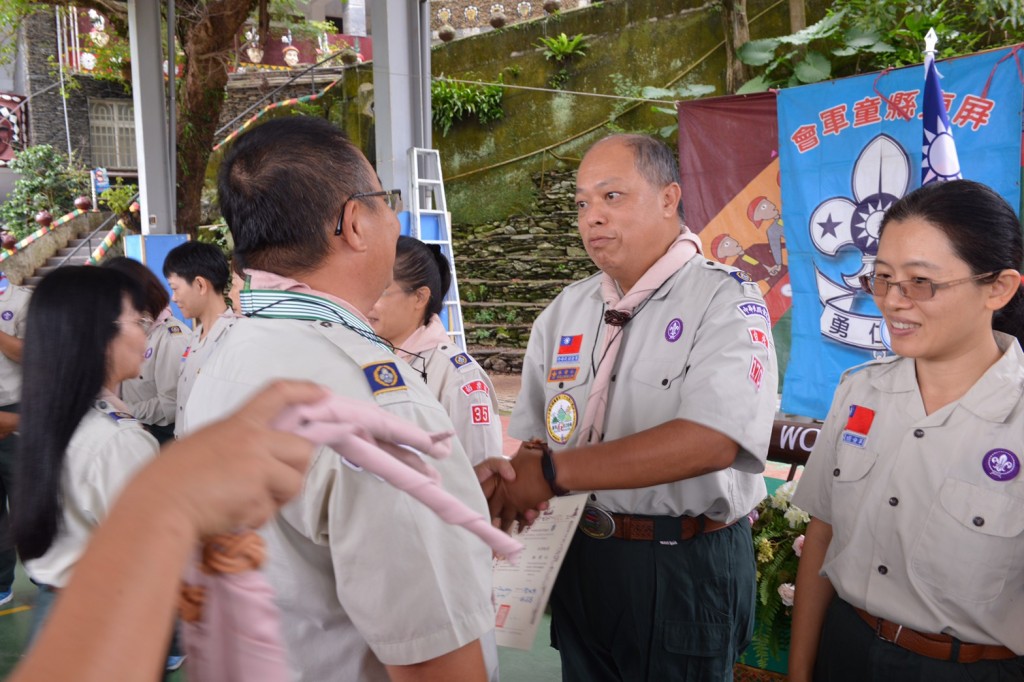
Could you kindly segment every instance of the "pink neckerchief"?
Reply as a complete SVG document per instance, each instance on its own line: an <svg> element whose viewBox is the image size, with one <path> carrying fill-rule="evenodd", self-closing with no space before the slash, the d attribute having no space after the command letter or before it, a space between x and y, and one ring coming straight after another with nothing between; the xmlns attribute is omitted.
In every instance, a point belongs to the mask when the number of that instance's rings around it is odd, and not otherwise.
<svg viewBox="0 0 1024 682"><path fill-rule="evenodd" d="M446 342L451 343L451 339L438 315L434 314L430 319L427 324L419 327L403 342L400 347L395 346L395 353L401 358L409 362L419 354L429 351Z"/></svg>
<svg viewBox="0 0 1024 682"><path fill-rule="evenodd" d="M680 234L662 257L657 260L641 277L626 294L620 296L618 286L612 277L602 273L601 285L602 293L607 309L604 315L605 324L603 349L597 357L601 358L588 395L588 400L582 420L579 441L582 445L602 441L610 378L620 348L625 325L630 320L636 309L652 295L694 255L701 252L701 244L698 236L683 227Z"/></svg>
<svg viewBox="0 0 1024 682"><path fill-rule="evenodd" d="M262 289L282 291L295 291L320 297L331 301L344 308L369 326L369 322L364 314L347 301L331 294L316 290L306 284L288 277L254 269L245 269L243 273L249 277L249 289Z"/></svg>
<svg viewBox="0 0 1024 682"><path fill-rule="evenodd" d="M282 682L292 679L280 633L280 617L271 587L258 569L263 559L262 540L252 531L206 538L202 552L202 562L193 562L187 567L180 601L190 682ZM460 525L484 540L498 554L514 558L523 547L440 486L440 474L428 463L426 455L439 459L449 455L452 432L429 433L395 416L374 404L330 395L317 404L292 408L280 417L274 426L345 454L344 459L415 497L449 523Z"/></svg>

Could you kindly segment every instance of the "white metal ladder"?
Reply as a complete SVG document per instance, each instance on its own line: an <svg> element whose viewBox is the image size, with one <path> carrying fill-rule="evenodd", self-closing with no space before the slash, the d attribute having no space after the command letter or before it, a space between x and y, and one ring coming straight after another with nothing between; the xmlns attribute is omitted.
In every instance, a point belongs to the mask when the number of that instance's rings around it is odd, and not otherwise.
<svg viewBox="0 0 1024 682"><path fill-rule="evenodd" d="M466 350L466 341L451 239L451 221L446 202L439 153L436 149L410 148L410 232L412 236L428 244L438 244L451 266L451 285L445 296L441 317L451 338L462 350Z"/></svg>

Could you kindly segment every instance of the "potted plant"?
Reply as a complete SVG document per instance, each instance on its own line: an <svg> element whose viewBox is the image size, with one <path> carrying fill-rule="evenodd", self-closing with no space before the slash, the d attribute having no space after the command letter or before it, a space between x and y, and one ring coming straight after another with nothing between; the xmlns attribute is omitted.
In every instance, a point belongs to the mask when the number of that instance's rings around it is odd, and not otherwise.
<svg viewBox="0 0 1024 682"><path fill-rule="evenodd" d="M748 662L753 661L761 668L785 672L791 627L793 599L797 569L809 518L808 514L790 502L797 485L797 481L789 481L782 485L758 506L752 530L757 572L756 623L751 647L742 659Z"/></svg>

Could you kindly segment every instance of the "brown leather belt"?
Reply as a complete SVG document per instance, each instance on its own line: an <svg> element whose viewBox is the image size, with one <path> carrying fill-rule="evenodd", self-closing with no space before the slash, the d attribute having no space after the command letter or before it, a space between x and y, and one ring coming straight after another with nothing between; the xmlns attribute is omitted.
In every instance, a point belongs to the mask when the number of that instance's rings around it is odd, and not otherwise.
<svg viewBox="0 0 1024 682"><path fill-rule="evenodd" d="M1004 660L1018 657L1013 651L1004 646L977 644L961 642L948 635L922 633L890 621L874 616L860 608L853 607L861 619L874 630L877 637L914 653L934 659L963 663L972 663L984 660Z"/></svg>
<svg viewBox="0 0 1024 682"><path fill-rule="evenodd" d="M611 537L628 540L651 541L656 539L675 540L689 540L698 535L721 530L736 522L726 523L713 520L703 515L698 516L664 517L656 521L655 517L612 513L611 516L615 523L615 527ZM660 537L656 537L655 530L656 523L661 524L666 521L671 524L671 531L666 538L663 532ZM678 537L675 529L678 523Z"/></svg>

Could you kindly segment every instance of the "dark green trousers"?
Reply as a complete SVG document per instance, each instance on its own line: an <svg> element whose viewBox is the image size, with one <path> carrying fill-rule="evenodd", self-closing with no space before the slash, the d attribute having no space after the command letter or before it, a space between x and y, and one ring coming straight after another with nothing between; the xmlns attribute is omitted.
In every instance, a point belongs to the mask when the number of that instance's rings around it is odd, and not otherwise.
<svg viewBox="0 0 1024 682"><path fill-rule="evenodd" d="M666 541L594 540L577 531L559 574L552 596L552 645L560 651L565 682L663 681L714 682L732 679L734 662L752 638L755 591L755 563L749 522L745 519L728 528L671 544Z"/></svg>
<svg viewBox="0 0 1024 682"><path fill-rule="evenodd" d="M958 663L934 659L919 655L876 637L871 627L866 624L848 603L836 597L828 608L817 655L814 679L818 682L963 682L1024 682L1024 657L1001 661L980 661L973 663Z"/></svg>
<svg viewBox="0 0 1024 682"><path fill-rule="evenodd" d="M17 557L10 529L8 502L13 482L13 473L18 437L12 434L0 440L0 593L11 589L14 580ZM16 413L19 411L19 403L0 407L0 411Z"/></svg>

